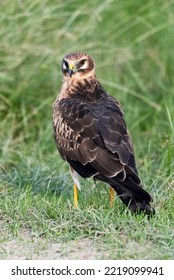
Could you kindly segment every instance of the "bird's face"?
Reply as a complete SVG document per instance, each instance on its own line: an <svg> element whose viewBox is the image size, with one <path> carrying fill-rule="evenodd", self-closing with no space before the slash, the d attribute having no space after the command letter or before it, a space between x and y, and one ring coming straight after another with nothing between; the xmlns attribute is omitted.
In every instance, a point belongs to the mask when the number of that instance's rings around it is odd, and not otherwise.
<svg viewBox="0 0 174 280"><path fill-rule="evenodd" d="M65 78L72 79L83 79L91 76L94 75L95 67L94 60L89 56L83 53L72 53L65 56L62 62L62 71Z"/></svg>

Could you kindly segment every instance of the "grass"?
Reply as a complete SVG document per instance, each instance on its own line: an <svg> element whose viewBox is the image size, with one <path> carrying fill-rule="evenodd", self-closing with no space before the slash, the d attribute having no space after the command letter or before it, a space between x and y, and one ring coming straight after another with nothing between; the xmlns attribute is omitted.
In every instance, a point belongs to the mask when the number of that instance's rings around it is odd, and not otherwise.
<svg viewBox="0 0 174 280"><path fill-rule="evenodd" d="M172 259L174 255L174 159L174 108L173 104L174 94L173 68L174 62L174 1L167 0L149 1L97 1L56 1L42 0L11 1L7 0L1 2L0 61L0 195L0 222L1 246L9 240L17 238L22 230L27 230L37 238L41 237L47 242L58 240L63 243L72 240L91 238L99 250L109 251L109 258L124 259ZM96 189L92 181L82 181L83 188L79 198L79 210L74 210L72 204L73 189L68 167L58 156L53 137L52 120L52 104L60 88L61 82L61 60L65 53L78 50L87 52L95 58L98 77L107 91L118 99L124 110L127 124L133 140L139 172L146 188L153 196L157 215L149 221L144 215L132 216L117 198L113 209L109 209L108 196L108 189L98 181ZM8 257L2 253L3 258Z"/></svg>

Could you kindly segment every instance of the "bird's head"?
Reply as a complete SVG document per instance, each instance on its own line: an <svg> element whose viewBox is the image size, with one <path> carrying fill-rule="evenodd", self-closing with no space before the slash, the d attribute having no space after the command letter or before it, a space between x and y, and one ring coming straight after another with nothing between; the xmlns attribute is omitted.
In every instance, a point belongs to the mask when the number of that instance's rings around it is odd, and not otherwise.
<svg viewBox="0 0 174 280"><path fill-rule="evenodd" d="M90 77L95 74L95 64L93 58L83 53L79 52L75 53L71 53L67 55L63 58L62 65L62 71L65 78L72 79L83 79L89 77Z"/></svg>

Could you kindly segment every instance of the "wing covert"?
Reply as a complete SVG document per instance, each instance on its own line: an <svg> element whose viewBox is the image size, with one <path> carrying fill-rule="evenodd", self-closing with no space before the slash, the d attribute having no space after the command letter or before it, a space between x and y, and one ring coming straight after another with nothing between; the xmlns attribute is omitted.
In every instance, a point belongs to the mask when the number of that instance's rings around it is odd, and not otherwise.
<svg viewBox="0 0 174 280"><path fill-rule="evenodd" d="M122 178L126 177L124 169L126 165L128 166L131 164L130 168L135 169L135 164L132 146L127 130L122 111L120 108L118 103L110 96L106 96L94 102L89 102L89 103L76 99L63 99L55 106L54 113L54 120L53 120L57 145L61 156L68 161L77 161L84 165L90 164L94 170L103 174L108 177L116 176L118 173L123 172Z"/></svg>

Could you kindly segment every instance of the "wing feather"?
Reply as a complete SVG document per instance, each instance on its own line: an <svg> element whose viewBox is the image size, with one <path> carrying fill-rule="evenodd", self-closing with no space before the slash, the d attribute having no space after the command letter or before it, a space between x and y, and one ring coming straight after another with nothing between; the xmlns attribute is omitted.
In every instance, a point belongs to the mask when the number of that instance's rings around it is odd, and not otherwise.
<svg viewBox="0 0 174 280"><path fill-rule="evenodd" d="M129 137L123 115L118 103L110 96L105 96L105 97L94 102L85 102L79 99L65 99L61 100L55 110L57 117L54 118L55 136L60 154L63 154L63 158L70 161L72 160L77 161L84 165L90 164L95 171L100 172L107 177L114 177L120 173L120 177L123 181L125 177L125 166L132 164L129 168L134 169L135 161L129 159L134 157L130 138Z"/></svg>
<svg viewBox="0 0 174 280"><path fill-rule="evenodd" d="M132 144L127 129L122 111L118 103L111 97L105 94L103 97L97 100L87 102L87 101L77 97L76 99L62 99L54 106L53 121L55 138L59 152L63 159L68 161L71 167L84 178L93 177L102 181L106 182L112 186L120 197L120 198L134 213L139 209L141 211L145 211L149 215L155 211L149 204L152 199L149 193L142 188L141 181L137 171L135 161Z"/></svg>

